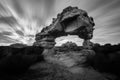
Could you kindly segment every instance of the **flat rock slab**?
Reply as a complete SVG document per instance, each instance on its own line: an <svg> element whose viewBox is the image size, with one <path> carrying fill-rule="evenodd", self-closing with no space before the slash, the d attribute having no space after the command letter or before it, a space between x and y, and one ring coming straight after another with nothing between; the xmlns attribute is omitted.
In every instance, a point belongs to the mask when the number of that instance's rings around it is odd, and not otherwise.
<svg viewBox="0 0 120 80"><path fill-rule="evenodd" d="M26 72L30 74L28 75L29 74L25 74L23 79L20 79L23 80L25 79L26 80L108 80L104 78L100 73L96 71L91 68L81 68L76 66L76 67L69 68L69 69L59 65L51 63L45 62L41 62L43 63L39 63L31 67L29 72Z"/></svg>

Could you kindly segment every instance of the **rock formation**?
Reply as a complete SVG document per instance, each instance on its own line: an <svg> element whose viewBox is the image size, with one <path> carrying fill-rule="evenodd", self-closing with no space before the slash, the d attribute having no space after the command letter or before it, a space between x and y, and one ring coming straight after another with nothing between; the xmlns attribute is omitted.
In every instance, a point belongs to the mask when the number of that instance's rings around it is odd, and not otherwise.
<svg viewBox="0 0 120 80"><path fill-rule="evenodd" d="M89 53L83 57L85 58L86 60L88 56L92 55L92 56L94 55L94 51L91 50L91 49L93 45L92 41L91 43L90 40L91 38L92 40L94 27L95 24L93 18L88 16L87 12L81 9L78 9L78 7L74 7L68 6L70 7L64 8L62 12L57 15L57 18L53 18L53 23L48 26L42 29L40 33L36 34L36 43L35 41L34 45L44 47L43 55L45 56L49 56L50 58L50 56L55 54L56 53L54 49L55 42L55 38L66 35L70 34L71 35L78 35L80 39L81 38L84 39L83 46L83 50L81 50L80 54L85 55L83 54ZM88 54L92 52L93 52L93 54ZM81 61L82 63L82 60Z"/></svg>
<svg viewBox="0 0 120 80"><path fill-rule="evenodd" d="M42 31L40 33L36 34L36 43L35 41L34 45L39 46L41 46L45 48L50 48L54 47L55 43L55 38L62 36L69 35L67 34L73 35L77 35L81 38L84 39L84 45L82 46L87 47L89 47L90 39L92 39L93 35L94 26L95 24L93 20L93 18L88 16L87 12L81 9L76 8L78 7L74 7L68 6L70 7L65 8L62 12L57 15L57 18L53 18L53 20L52 24L51 24L48 26L42 29Z"/></svg>
<svg viewBox="0 0 120 80"><path fill-rule="evenodd" d="M48 26L42 29L40 33L36 34L36 43L35 41L34 45L44 47L44 49L43 54L45 59L48 63L52 63L56 65L64 66L64 69L68 71L73 74L81 75L82 77L79 78L81 78L83 77L83 79L74 79L77 80L104 80L104 77L96 71L93 70L90 66L88 61L95 55L95 52L92 50L91 49L94 43L90 42L90 38L91 40L93 36L94 24L93 18L88 16L87 12L81 9L76 8L78 7L74 7L68 6L70 7L65 8L62 12L57 15L57 18L53 18L53 23ZM62 36L69 35L67 34L73 35L77 35L84 40L83 45L83 49L77 52L73 51L69 51L65 53L66 52L60 53L56 52L54 48L55 42L55 38ZM85 79L85 76L87 76L87 79Z"/></svg>

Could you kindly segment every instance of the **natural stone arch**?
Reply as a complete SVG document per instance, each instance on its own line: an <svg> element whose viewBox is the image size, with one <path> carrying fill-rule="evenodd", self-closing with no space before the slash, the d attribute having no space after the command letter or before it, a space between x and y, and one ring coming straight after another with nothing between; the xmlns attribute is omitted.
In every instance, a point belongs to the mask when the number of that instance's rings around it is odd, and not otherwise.
<svg viewBox="0 0 120 80"><path fill-rule="evenodd" d="M44 47L44 50L42 54L44 55L44 59L49 63L53 63L56 67L56 64L64 66L63 68L69 72L79 76L79 78L77 79L76 77L76 80L89 80L87 79L96 80L98 79L105 80L104 77L92 68L89 63L95 54L95 52L91 49L92 43L91 41L90 43L90 39L92 39L93 35L94 25L95 25L92 17L89 17L86 11L79 9L76 7L67 7L61 13L57 15L57 18L54 18L52 24L42 29L42 31L36 35L36 42L34 43L35 45ZM84 48L79 51L68 51L68 53L58 53L55 49L54 47L55 43L55 39L58 37L68 35L68 34L73 35L77 35L84 40L83 45Z"/></svg>
<svg viewBox="0 0 120 80"><path fill-rule="evenodd" d="M51 24L48 26L42 29L40 33L36 34L36 43L35 41L34 45L41 46L45 48L53 48L55 44L55 39L58 37L68 35L68 34L73 35L77 35L84 40L83 46L86 48L90 48L92 43L90 42L90 38L91 40L93 36L94 24L95 26L93 19L93 18L88 16L87 12L81 9L76 8L78 7L72 7L70 6L64 9L63 10L61 14L60 12L57 16L57 18L53 18L53 20L52 24Z"/></svg>

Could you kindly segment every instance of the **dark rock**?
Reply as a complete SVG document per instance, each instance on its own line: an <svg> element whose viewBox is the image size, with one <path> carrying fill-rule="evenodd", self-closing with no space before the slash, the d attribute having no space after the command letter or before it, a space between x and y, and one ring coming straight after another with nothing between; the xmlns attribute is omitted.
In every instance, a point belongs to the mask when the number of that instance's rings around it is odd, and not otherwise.
<svg viewBox="0 0 120 80"><path fill-rule="evenodd" d="M56 38L62 36L69 35L67 34L73 35L77 35L81 38L85 40L89 40L92 39L93 35L94 26L95 24L93 18L88 16L87 12L81 9L76 8L78 7L74 7L68 6L70 7L65 8L62 12L57 15L57 18L53 18L53 20L52 24L51 24L48 26L42 29L40 33L36 34L36 42L34 44L38 46L38 45L40 46L46 47L40 44L42 43L40 42L50 42L53 43L55 39ZM84 45L89 45L88 43ZM49 45L49 43L48 44L46 43L46 45Z"/></svg>
<svg viewBox="0 0 120 80"><path fill-rule="evenodd" d="M43 48L41 47L29 46L23 47L21 48L17 46L18 47L14 46L15 47L11 46L0 46L0 74L17 74L22 73L28 70L30 66L38 62L43 61L44 61L44 59L42 55L41 55L43 51Z"/></svg>

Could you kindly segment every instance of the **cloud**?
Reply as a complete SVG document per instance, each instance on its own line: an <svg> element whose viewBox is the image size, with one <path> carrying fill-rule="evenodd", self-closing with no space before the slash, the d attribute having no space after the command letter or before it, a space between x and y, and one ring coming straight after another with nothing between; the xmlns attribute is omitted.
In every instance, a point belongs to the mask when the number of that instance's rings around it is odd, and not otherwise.
<svg viewBox="0 0 120 80"><path fill-rule="evenodd" d="M19 16L24 18L37 19L41 21L38 23L43 23L41 22L45 23L46 19L54 13L54 4L55 0L10 0L10 2L9 3L14 10L17 14Z"/></svg>
<svg viewBox="0 0 120 80"><path fill-rule="evenodd" d="M1 5L0 3L0 25L1 43L6 43L7 41L9 45L9 43L14 43L19 42L17 43L22 43L30 45L32 45L32 44L35 40L34 41L35 35L36 33L40 32L41 28L46 25L46 21L49 16L51 16L54 10L53 8L54 4L54 0L48 1L50 0L3 0L5 1L0 1ZM3 5L7 4L6 5L6 6Z"/></svg>
<svg viewBox="0 0 120 80"><path fill-rule="evenodd" d="M35 34L39 32L45 25L49 25L51 21L51 18L56 17L58 13L60 13L65 7L70 6L77 6L81 9L83 9L87 11L89 16L92 16L94 19L96 25L92 41L96 43L99 43L104 44L109 42L110 43L115 44L120 42L120 4L120 0L1 0L0 3L0 44L6 44L19 42L24 43L30 45L35 41L34 38ZM70 40L75 42L79 45L81 45L82 41L77 37L72 36L68 36L66 37L62 37L57 39L57 45L59 45L65 42Z"/></svg>

